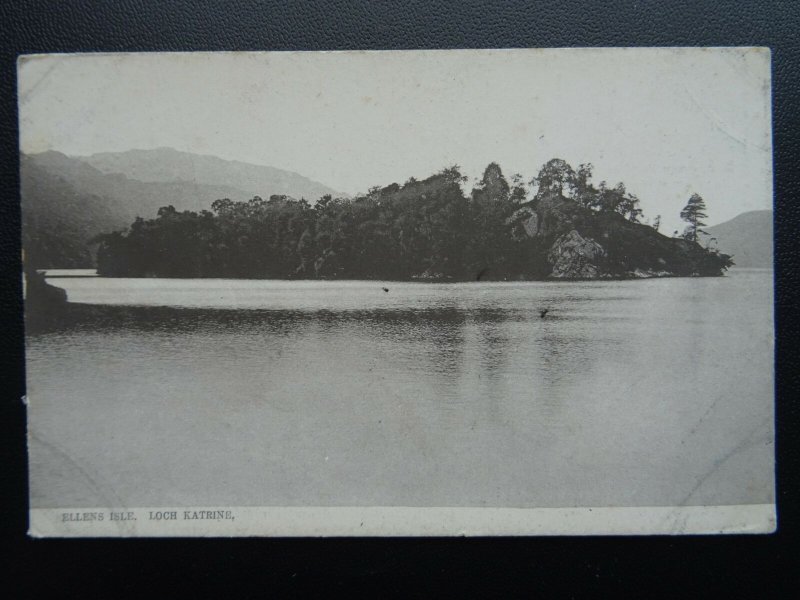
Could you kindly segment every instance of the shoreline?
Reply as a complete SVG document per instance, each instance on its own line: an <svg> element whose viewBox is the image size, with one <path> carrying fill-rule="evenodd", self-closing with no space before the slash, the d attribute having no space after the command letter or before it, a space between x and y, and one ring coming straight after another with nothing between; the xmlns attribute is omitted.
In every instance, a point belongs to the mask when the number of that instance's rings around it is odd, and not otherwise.
<svg viewBox="0 0 800 600"><path fill-rule="evenodd" d="M426 277L397 279L387 278L332 278L328 277L310 278L273 278L228 276L224 277L192 277L128 276L84 275L59 274L49 275L47 271L57 271L57 269L41 269L45 274L45 279L72 279L125 280L172 281L266 281L289 282L346 282L443 284L486 283L516 283L585 282L625 281L659 279L700 279L725 277L731 271L710 275L695 274L683 275L667 272L637 274L633 272L621 275L605 275L597 277L583 278L554 277L538 278L500 279L483 278L479 279L469 278L440 278ZM753 270L773 270L773 267L741 267L736 271Z"/></svg>

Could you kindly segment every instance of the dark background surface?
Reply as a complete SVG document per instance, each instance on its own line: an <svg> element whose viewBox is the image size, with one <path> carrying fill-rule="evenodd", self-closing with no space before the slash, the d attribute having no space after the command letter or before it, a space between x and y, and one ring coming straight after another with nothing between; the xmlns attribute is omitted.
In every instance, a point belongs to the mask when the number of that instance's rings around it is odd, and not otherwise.
<svg viewBox="0 0 800 600"><path fill-rule="evenodd" d="M497 596L536 590L578 597L597 590L672 593L682 587L707 592L724 587L739 595L752 586L766 594L796 582L797 559L792 543L797 534L797 359L798 310L796 304L798 250L794 245L800 216L797 195L800 188L800 107L799 48L800 2L767 0L730 2L709 0L511 2L426 0L353 2L203 1L4 1L0 8L0 249L3 371L0 379L2 422L0 487L4 504L2 522L4 587L16 598L39 592L52 596L112 597L185 593L253 598L269 595L281 587L297 593L342 591L355 585L388 594L423 595L432 583L447 588L474 582ZM730 46L735 45L772 47L776 238L776 332L779 532L775 535L703 537L342 540L28 540L25 448L23 339L19 252L18 149L15 80L15 58L22 53L109 51L472 48L595 46Z"/></svg>

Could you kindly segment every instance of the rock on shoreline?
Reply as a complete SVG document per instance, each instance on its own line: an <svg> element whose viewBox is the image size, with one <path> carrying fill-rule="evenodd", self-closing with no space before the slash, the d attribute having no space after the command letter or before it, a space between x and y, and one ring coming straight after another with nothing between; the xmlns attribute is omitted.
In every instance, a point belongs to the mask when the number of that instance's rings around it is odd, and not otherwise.
<svg viewBox="0 0 800 600"><path fill-rule="evenodd" d="M614 212L595 212L579 205L574 201L555 193L542 198L534 207L532 203L519 209L509 220L509 224L514 226L513 234L518 240L529 243L532 257L545 255L546 260L540 262L538 278L571 280L612 279L636 279L660 277L703 276L720 276L732 263L729 256L704 248L695 242L664 236L649 226L633 222Z"/></svg>

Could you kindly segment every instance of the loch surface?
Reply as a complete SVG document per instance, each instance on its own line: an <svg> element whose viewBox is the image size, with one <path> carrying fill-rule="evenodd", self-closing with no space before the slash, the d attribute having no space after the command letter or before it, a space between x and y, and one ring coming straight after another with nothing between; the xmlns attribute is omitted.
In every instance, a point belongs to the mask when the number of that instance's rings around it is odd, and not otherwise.
<svg viewBox="0 0 800 600"><path fill-rule="evenodd" d="M27 340L31 507L286 506L644 506L773 503L773 385L772 270L733 270L725 277L592 282L435 283L124 279L53 277L49 282L68 291L69 301L86 305L45 327L29 329Z"/></svg>

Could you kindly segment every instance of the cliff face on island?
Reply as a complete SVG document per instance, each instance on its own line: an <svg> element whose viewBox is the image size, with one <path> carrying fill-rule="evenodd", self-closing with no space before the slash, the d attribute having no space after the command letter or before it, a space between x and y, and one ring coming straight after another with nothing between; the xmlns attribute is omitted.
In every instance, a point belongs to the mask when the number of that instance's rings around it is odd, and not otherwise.
<svg viewBox="0 0 800 600"><path fill-rule="evenodd" d="M616 212L595 212L580 206L577 202L554 193L544 197L534 206L522 206L508 221L514 228L513 235L520 241L529 240L532 254L546 256L546 264L541 265L540 277L563 279L639 278L666 276L719 276L730 264L730 257L706 249L694 242L681 238L668 238L649 226L632 222Z"/></svg>

